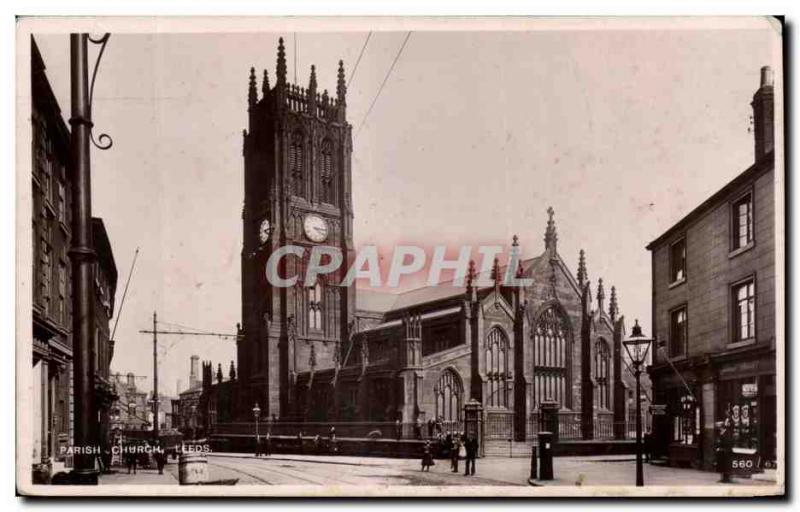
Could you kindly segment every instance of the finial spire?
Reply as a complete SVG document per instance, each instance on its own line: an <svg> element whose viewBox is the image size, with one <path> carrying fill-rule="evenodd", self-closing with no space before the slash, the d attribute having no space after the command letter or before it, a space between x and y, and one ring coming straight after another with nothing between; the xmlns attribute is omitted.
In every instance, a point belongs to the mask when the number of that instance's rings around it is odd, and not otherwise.
<svg viewBox="0 0 800 512"><path fill-rule="evenodd" d="M619 309L617 299L616 290L615 286L612 286L611 289L609 309L609 315L613 322L615 321L619 313Z"/></svg>
<svg viewBox="0 0 800 512"><path fill-rule="evenodd" d="M586 267L585 252L582 248L579 252L579 260L577 276L578 283L581 289L583 287L588 278L587 270Z"/></svg>
<svg viewBox="0 0 800 512"><path fill-rule="evenodd" d="M337 99L340 104L345 104L345 100L347 87L345 80L345 73L342 59L339 62L337 80Z"/></svg>
<svg viewBox="0 0 800 512"><path fill-rule="evenodd" d="M598 307L598 311L604 311L604 300L605 296L603 283L603 279L599 277L598 282L597 297Z"/></svg>
<svg viewBox="0 0 800 512"><path fill-rule="evenodd" d="M475 283L476 275L475 264L474 260L470 260L468 268L467 276L466 281L466 298L471 301L475 301L476 297Z"/></svg>
<svg viewBox="0 0 800 512"><path fill-rule="evenodd" d="M229 373L229 377L231 381L237 380L236 379L236 371L235 366L233 361L231 361L230 364Z"/></svg>
<svg viewBox="0 0 800 512"><path fill-rule="evenodd" d="M551 255L555 255L557 251L557 236L554 218L554 210L551 205L547 210L548 215L548 219L546 231L545 236L545 244L546 248Z"/></svg>
<svg viewBox="0 0 800 512"><path fill-rule="evenodd" d="M250 71L249 82L248 99L248 103L249 107L253 107L257 103L258 99L256 85L255 67L251 67Z"/></svg>
<svg viewBox="0 0 800 512"><path fill-rule="evenodd" d="M221 363L218 363L218 367L216 376L218 384L219 382L220 384L223 380L223 375L221 365Z"/></svg>
<svg viewBox="0 0 800 512"><path fill-rule="evenodd" d="M268 73L266 69L265 68L263 72L262 91L262 97L266 97L268 95L270 88L269 84Z"/></svg>
<svg viewBox="0 0 800 512"><path fill-rule="evenodd" d="M493 265L491 273L491 277L495 285L496 290L500 288L502 280L500 269L499 260L496 256L493 261Z"/></svg>
<svg viewBox="0 0 800 512"><path fill-rule="evenodd" d="M277 86L282 86L286 84L286 76L287 72L285 50L283 38L281 37L279 41L277 58L276 73L276 82Z"/></svg>
<svg viewBox="0 0 800 512"><path fill-rule="evenodd" d="M309 92L313 91L315 92L317 88L317 82L315 69L315 65L311 64L311 71L309 80L309 84L308 88Z"/></svg>

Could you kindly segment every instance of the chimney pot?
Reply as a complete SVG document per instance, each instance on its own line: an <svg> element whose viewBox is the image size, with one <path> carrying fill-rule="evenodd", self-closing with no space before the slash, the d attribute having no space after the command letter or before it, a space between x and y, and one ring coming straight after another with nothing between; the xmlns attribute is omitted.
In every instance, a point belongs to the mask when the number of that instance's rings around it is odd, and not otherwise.
<svg viewBox="0 0 800 512"><path fill-rule="evenodd" d="M774 86L774 75L773 71L770 66L763 66L761 69L761 87L770 86Z"/></svg>

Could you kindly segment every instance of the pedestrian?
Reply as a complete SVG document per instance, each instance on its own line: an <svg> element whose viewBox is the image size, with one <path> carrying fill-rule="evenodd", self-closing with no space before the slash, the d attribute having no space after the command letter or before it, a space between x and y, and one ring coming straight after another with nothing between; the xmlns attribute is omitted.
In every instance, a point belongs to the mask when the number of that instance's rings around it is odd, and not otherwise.
<svg viewBox="0 0 800 512"><path fill-rule="evenodd" d="M400 419L396 419L395 426L396 440L400 440L402 436L402 425Z"/></svg>
<svg viewBox="0 0 800 512"><path fill-rule="evenodd" d="M314 446L314 451L317 455L321 454L321 439L319 434L316 434L313 440Z"/></svg>
<svg viewBox="0 0 800 512"><path fill-rule="evenodd" d="M427 422L427 426L428 438L433 438L434 436L434 422L433 418L429 418Z"/></svg>
<svg viewBox="0 0 800 512"><path fill-rule="evenodd" d="M430 441L425 441L423 449L423 454L421 463L422 465L422 471L429 471L430 467L435 464L432 454Z"/></svg>
<svg viewBox="0 0 800 512"><path fill-rule="evenodd" d="M331 454L336 455L338 452L338 443L336 439L335 432L330 435L331 436L329 440L329 447Z"/></svg>
<svg viewBox="0 0 800 512"><path fill-rule="evenodd" d="M257 435L255 441L255 457L259 457L261 453L261 440L259 435Z"/></svg>
<svg viewBox="0 0 800 512"><path fill-rule="evenodd" d="M648 430L643 437L643 448L644 462L651 462L652 456L652 433Z"/></svg>
<svg viewBox="0 0 800 512"><path fill-rule="evenodd" d="M462 446L460 442L459 438L456 434L452 439L452 443L450 449L451 466L452 472L457 473L458 471L458 464L460 453Z"/></svg>
<svg viewBox="0 0 800 512"><path fill-rule="evenodd" d="M267 432L263 439L263 447L262 451L263 455L268 456L272 455L271 454L271 437L269 432Z"/></svg>
<svg viewBox="0 0 800 512"><path fill-rule="evenodd" d="M162 440L159 440L155 448L154 455L153 455L156 463L159 475L163 475L163 470L166 463L166 454L164 448L164 444Z"/></svg>
<svg viewBox="0 0 800 512"><path fill-rule="evenodd" d="M415 438L419 440L422 439L422 422L421 420L418 416L415 423Z"/></svg>
<svg viewBox="0 0 800 512"><path fill-rule="evenodd" d="M297 435L298 447L299 453L302 454L303 452L303 442L302 431L299 431Z"/></svg>
<svg viewBox="0 0 800 512"><path fill-rule="evenodd" d="M475 475L475 465L478 448L478 443L476 438L472 436L469 436L466 441L465 446L466 455L465 468L465 476Z"/></svg>
<svg viewBox="0 0 800 512"><path fill-rule="evenodd" d="M136 446L131 443L125 445L125 458L128 471L128 474L131 474L131 470L133 470L133 474L136 474L137 468L138 456L136 452Z"/></svg>
<svg viewBox="0 0 800 512"><path fill-rule="evenodd" d="M444 433L443 432L443 420L441 415L436 418L436 420L435 427L437 432L440 434Z"/></svg>

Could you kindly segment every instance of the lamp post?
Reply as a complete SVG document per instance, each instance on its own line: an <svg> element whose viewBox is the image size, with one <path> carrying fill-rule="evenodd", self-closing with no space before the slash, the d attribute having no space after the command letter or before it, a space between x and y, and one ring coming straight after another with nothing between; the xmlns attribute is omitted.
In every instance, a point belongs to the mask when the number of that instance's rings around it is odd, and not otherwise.
<svg viewBox="0 0 800 512"><path fill-rule="evenodd" d="M108 145L100 145L94 139L92 132L93 124L91 110L93 88L98 65L104 49L110 35L106 33L101 39L93 39L86 33L71 33L70 38L70 89L71 93L70 138L70 161L74 178L71 197L73 206L72 235L69 255L72 266L72 323L74 430L74 447L79 448L74 457L74 468L70 477L71 484L96 484L95 456L99 451L99 431L97 427L97 406L95 394L95 374L97 370L94 357L97 343L95 333L93 271L97 256L93 245L91 220L92 216L90 143L101 149L108 149L111 145L109 136L102 134L99 140L108 139ZM89 81L88 42L102 45Z"/></svg>
<svg viewBox="0 0 800 512"><path fill-rule="evenodd" d="M641 399L640 401L641 390L640 379L642 371L642 367L645 362L653 339L644 335L641 328L636 320L630 336L623 340L623 344L628 355L631 361L632 372L636 379L636 486L643 486L642 441Z"/></svg>
<svg viewBox="0 0 800 512"><path fill-rule="evenodd" d="M255 420L256 449L255 452L257 456L259 452L259 443L260 443L258 427L259 427L259 419L261 410L257 402L256 403L252 410Z"/></svg>

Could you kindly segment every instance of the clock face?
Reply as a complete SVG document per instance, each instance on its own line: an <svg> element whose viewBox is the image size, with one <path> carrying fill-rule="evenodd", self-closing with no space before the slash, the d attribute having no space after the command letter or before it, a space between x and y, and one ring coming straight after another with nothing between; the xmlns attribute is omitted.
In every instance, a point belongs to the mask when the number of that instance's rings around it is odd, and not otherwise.
<svg viewBox="0 0 800 512"><path fill-rule="evenodd" d="M259 239L261 243L265 243L269 238L272 228L270 223L268 219L264 219L261 223L259 227Z"/></svg>
<svg viewBox="0 0 800 512"><path fill-rule="evenodd" d="M326 221L320 216L314 214L310 214L305 217L303 225L305 233L309 240L319 243L325 241L328 236L328 226Z"/></svg>

